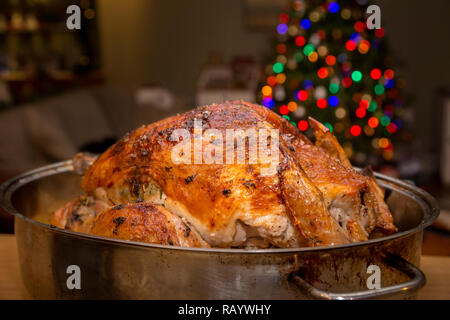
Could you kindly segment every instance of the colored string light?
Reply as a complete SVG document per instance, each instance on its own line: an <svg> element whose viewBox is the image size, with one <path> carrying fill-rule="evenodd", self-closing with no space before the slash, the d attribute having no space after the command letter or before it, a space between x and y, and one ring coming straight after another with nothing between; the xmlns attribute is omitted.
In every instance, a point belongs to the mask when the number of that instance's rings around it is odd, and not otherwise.
<svg viewBox="0 0 450 320"><path fill-rule="evenodd" d="M302 28L306 30L310 28L311 27L311 23L310 20L306 19L302 19L300 24Z"/></svg>
<svg viewBox="0 0 450 320"><path fill-rule="evenodd" d="M313 82L311 80L307 79L303 81L303 85L304 89L308 90L309 89L313 87Z"/></svg>
<svg viewBox="0 0 450 320"><path fill-rule="evenodd" d="M296 45L300 47L304 46L306 42L306 39L302 36L298 36L295 40Z"/></svg>
<svg viewBox="0 0 450 320"><path fill-rule="evenodd" d="M364 109L364 110L368 109L369 105L369 101L362 99L359 103L359 107Z"/></svg>
<svg viewBox="0 0 450 320"><path fill-rule="evenodd" d="M317 107L321 109L325 109L327 106L327 100L323 98L319 99L318 98L316 105L317 103Z"/></svg>
<svg viewBox="0 0 450 320"><path fill-rule="evenodd" d="M308 59L309 61L314 63L315 62L318 60L318 56L317 52L312 52L309 56L308 54Z"/></svg>
<svg viewBox="0 0 450 320"><path fill-rule="evenodd" d="M345 78L343 79L342 80L342 84L344 88L348 88L351 87L352 83L352 79L350 78Z"/></svg>
<svg viewBox="0 0 450 320"><path fill-rule="evenodd" d="M349 51L354 51L356 48L356 43L351 40L350 40L346 42L346 49Z"/></svg>
<svg viewBox="0 0 450 320"><path fill-rule="evenodd" d="M285 44L279 44L276 46L276 50L278 54L282 54L286 53L287 49L287 48Z"/></svg>
<svg viewBox="0 0 450 320"><path fill-rule="evenodd" d="M358 47L358 51L362 54L366 54L370 49L370 43L366 40L364 40L360 42Z"/></svg>
<svg viewBox="0 0 450 320"><path fill-rule="evenodd" d="M350 19L352 14L350 9L346 8L341 11L341 17L345 20L346 20Z"/></svg>
<svg viewBox="0 0 450 320"><path fill-rule="evenodd" d="M368 136L373 136L375 132L374 129L369 126L365 125L367 126L364 126L364 133Z"/></svg>
<svg viewBox="0 0 450 320"><path fill-rule="evenodd" d="M339 10L339 4L335 2L331 2L330 4L329 2L328 8L331 13L337 13Z"/></svg>
<svg viewBox="0 0 450 320"><path fill-rule="evenodd" d="M394 86L394 80L392 79L386 79L384 83L384 86L388 89L392 89Z"/></svg>
<svg viewBox="0 0 450 320"><path fill-rule="evenodd" d="M307 121L303 120L301 120L300 122L299 120L298 126L299 130L304 131L306 131L308 129L309 125Z"/></svg>
<svg viewBox="0 0 450 320"><path fill-rule="evenodd" d="M341 107L336 109L335 114L337 118L342 119L346 116L346 110L343 108Z"/></svg>
<svg viewBox="0 0 450 320"><path fill-rule="evenodd" d="M354 25L354 27L355 31L359 32L363 32L364 31L366 26L365 23L361 22L362 21L357 21Z"/></svg>
<svg viewBox="0 0 450 320"><path fill-rule="evenodd" d="M287 115L289 113L289 109L287 105L284 105L280 106L280 113L283 115Z"/></svg>
<svg viewBox="0 0 450 320"><path fill-rule="evenodd" d="M283 23L282 23L278 25L277 28L277 32L280 34L284 34L288 31L288 27L287 24Z"/></svg>
<svg viewBox="0 0 450 320"><path fill-rule="evenodd" d="M389 147L390 143L390 141L386 138L383 137L378 140L378 144L380 148L384 149L388 147Z"/></svg>
<svg viewBox="0 0 450 320"><path fill-rule="evenodd" d="M394 77L394 71L390 69L387 69L386 71L385 69L384 76L387 79L393 79Z"/></svg>
<svg viewBox="0 0 450 320"><path fill-rule="evenodd" d="M279 84L283 84L286 80L286 75L283 73L281 73L277 75L276 78L276 82Z"/></svg>
<svg viewBox="0 0 450 320"><path fill-rule="evenodd" d="M335 96L330 96L328 99L328 103L331 107L335 107L339 105L339 99Z"/></svg>
<svg viewBox="0 0 450 320"><path fill-rule="evenodd" d="M298 93L298 99L301 101L306 101L308 98L308 92L305 90L300 90Z"/></svg>
<svg viewBox="0 0 450 320"><path fill-rule="evenodd" d="M375 84L374 90L377 95L382 95L384 93L385 89L383 85L379 84L377 84L376 86Z"/></svg>
<svg viewBox="0 0 450 320"><path fill-rule="evenodd" d="M308 115L317 116L330 131L334 131L341 143L348 157L360 154L365 145L378 149L377 153L386 159L393 156L393 145L389 139L369 138L369 143L353 144L347 139L363 135L365 139L380 134L389 137L400 129L402 122L393 117L404 103L400 95L400 90L404 85L402 81L395 77L393 58L386 57L384 51L377 52L383 45L384 29L368 30L365 21L350 21L358 18L354 7L344 9L338 0L328 0L315 7L311 7L303 17L297 12L284 13L279 16L279 24L275 27L278 34L286 36L276 38L279 42L275 47L277 57L273 64L267 66L265 83L261 88L260 96L264 105L269 108L278 107L282 116L302 131L310 129L308 122L300 119ZM321 29L322 20L333 19L332 13L348 22L339 22L347 26L334 25L330 28ZM307 5L301 0L294 0L291 10L306 10ZM366 61L360 55L375 55L379 53L381 57L367 60L367 64L376 63L383 68L363 65ZM374 93L366 92L372 81ZM368 0L355 0L360 5ZM308 108L315 103L317 108ZM330 119L330 114L337 122ZM343 50L337 46L344 45ZM354 104L356 109L350 110ZM292 113L292 119L288 116ZM311 75L315 72L317 76ZM328 104L330 108L326 111Z"/></svg>
<svg viewBox="0 0 450 320"><path fill-rule="evenodd" d="M379 123L379 122L378 118L374 117L370 117L372 118L369 118L368 123L369 126L374 129L378 127Z"/></svg>
<svg viewBox="0 0 450 320"><path fill-rule="evenodd" d="M362 129L361 131L361 127L357 125L353 125L350 130L351 135L356 136L354 137L361 135Z"/></svg>
<svg viewBox="0 0 450 320"><path fill-rule="evenodd" d="M360 119L365 117L366 115L366 109L362 108L358 108L355 113L358 118L360 118Z"/></svg>
<svg viewBox="0 0 450 320"><path fill-rule="evenodd" d="M329 89L330 93L334 94L338 93L339 89L339 84L335 83L332 83L329 85Z"/></svg>
<svg viewBox="0 0 450 320"><path fill-rule="evenodd" d="M323 57L327 55L328 54L328 50L327 47L322 45L323 46L319 46L317 50L320 56Z"/></svg>
<svg viewBox="0 0 450 320"><path fill-rule="evenodd" d="M356 70L357 71L353 71L351 76L353 81L357 82L361 81L362 77L362 73L361 72Z"/></svg>
<svg viewBox="0 0 450 320"><path fill-rule="evenodd" d="M389 125L391 122L390 118L387 116L385 115L381 117L380 121L381 125L385 127Z"/></svg>
<svg viewBox="0 0 450 320"><path fill-rule="evenodd" d="M386 128L389 133L394 134L397 130L397 128L395 124L394 123L390 123Z"/></svg>
<svg viewBox="0 0 450 320"><path fill-rule="evenodd" d="M265 96L271 96L272 94L272 88L269 86L264 86L262 89L262 94Z"/></svg>
<svg viewBox="0 0 450 320"><path fill-rule="evenodd" d="M385 34L385 30L382 28L378 29L375 29L375 36L379 38L382 38Z"/></svg>
<svg viewBox="0 0 450 320"><path fill-rule="evenodd" d="M268 108L273 108L275 104L274 103L273 99L269 97L265 97L264 99L263 97L263 105Z"/></svg>
<svg viewBox="0 0 450 320"><path fill-rule="evenodd" d="M294 54L294 58L299 62L301 62L303 59L303 54L301 52L297 52Z"/></svg>
<svg viewBox="0 0 450 320"><path fill-rule="evenodd" d="M268 76L266 80L267 84L273 87L274 86L276 85L277 81L276 77L274 76Z"/></svg>
<svg viewBox="0 0 450 320"><path fill-rule="evenodd" d="M304 47L303 52L306 56L308 56L312 53L314 52L315 48L313 44L308 44Z"/></svg>
<svg viewBox="0 0 450 320"><path fill-rule="evenodd" d="M288 108L290 112L295 112L298 107L297 103L293 101L292 101L288 103Z"/></svg>
<svg viewBox="0 0 450 320"><path fill-rule="evenodd" d="M356 44L358 44L361 40L361 35L358 33L357 32L353 33L350 37L350 40Z"/></svg>
<svg viewBox="0 0 450 320"><path fill-rule="evenodd" d="M326 32L325 31L321 29L322 30L318 30L317 33L320 39L321 40L325 40L326 36Z"/></svg>
<svg viewBox="0 0 450 320"><path fill-rule="evenodd" d="M281 15L280 13L279 21L282 23L286 23L289 21L289 17L288 14L284 13L283 13Z"/></svg>
<svg viewBox="0 0 450 320"><path fill-rule="evenodd" d="M325 60L326 62L329 66L333 66L336 62L336 57L332 55L328 55Z"/></svg>
<svg viewBox="0 0 450 320"><path fill-rule="evenodd" d="M370 75L373 80L377 80L380 79L381 75L381 70L377 68L373 68L375 69L372 69Z"/></svg>
<svg viewBox="0 0 450 320"><path fill-rule="evenodd" d="M274 64L273 67L273 71L276 73L280 73L284 71L284 65L282 63L278 62Z"/></svg>
<svg viewBox="0 0 450 320"><path fill-rule="evenodd" d="M324 67L321 68L320 67L317 73L319 78L322 79L326 78L328 75L328 69Z"/></svg>

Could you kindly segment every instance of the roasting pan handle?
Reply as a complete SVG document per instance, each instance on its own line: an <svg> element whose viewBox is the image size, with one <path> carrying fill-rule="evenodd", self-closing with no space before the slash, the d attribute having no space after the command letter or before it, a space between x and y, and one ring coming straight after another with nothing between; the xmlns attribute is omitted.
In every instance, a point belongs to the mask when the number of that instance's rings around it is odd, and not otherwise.
<svg viewBox="0 0 450 320"><path fill-rule="evenodd" d="M346 293L333 293L321 290L315 287L300 276L296 274L292 275L290 280L315 299L336 300L354 300L363 299L384 298L394 294L402 293L402 294L414 292L424 286L426 282L425 274L418 268L404 259L398 256L390 256L385 259L388 265L397 269L408 275L411 279L409 281L402 283L377 289Z"/></svg>

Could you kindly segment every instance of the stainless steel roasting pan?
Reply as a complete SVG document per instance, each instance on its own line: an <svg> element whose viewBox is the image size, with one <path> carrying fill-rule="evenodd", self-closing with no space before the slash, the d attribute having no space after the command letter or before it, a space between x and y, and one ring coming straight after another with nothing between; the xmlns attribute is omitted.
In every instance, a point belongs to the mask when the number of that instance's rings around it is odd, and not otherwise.
<svg viewBox="0 0 450 320"><path fill-rule="evenodd" d="M433 197L415 186L380 174L376 174L379 183L386 189L387 201L399 230L396 234L360 243L331 247L250 250L236 249L191 249L116 240L62 230L49 225L50 213L81 193L80 178L74 173L71 161L66 161L41 168L24 174L8 181L0 187L0 201L5 210L15 216L15 229L22 276L26 288L34 298L43 299L349 299L376 298L414 298L414 292L424 285L426 276L419 270L423 230L437 218L439 210ZM381 281L381 289L368 289L368 278L374 275L367 268L372 265L378 267ZM68 279L72 274L69 266L79 266L80 289L68 286Z"/></svg>

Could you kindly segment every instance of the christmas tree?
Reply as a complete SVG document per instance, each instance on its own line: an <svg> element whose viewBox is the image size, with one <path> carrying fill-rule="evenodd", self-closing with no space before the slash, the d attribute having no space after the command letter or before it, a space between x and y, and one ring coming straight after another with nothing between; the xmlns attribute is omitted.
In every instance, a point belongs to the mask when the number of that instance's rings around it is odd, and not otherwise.
<svg viewBox="0 0 450 320"><path fill-rule="evenodd" d="M394 140L403 124L401 118L404 102L401 93L405 81L397 76L394 66L394 62L389 53L383 28L369 30L366 21L367 17L366 10L369 4L367 0L298 0L288 2L288 9L280 15L280 21L276 30L276 53L266 68L264 80L259 89L260 103L280 113L303 132L309 135L307 118L310 116L324 123L336 136L353 163L377 165L384 161L391 161L394 156Z"/></svg>

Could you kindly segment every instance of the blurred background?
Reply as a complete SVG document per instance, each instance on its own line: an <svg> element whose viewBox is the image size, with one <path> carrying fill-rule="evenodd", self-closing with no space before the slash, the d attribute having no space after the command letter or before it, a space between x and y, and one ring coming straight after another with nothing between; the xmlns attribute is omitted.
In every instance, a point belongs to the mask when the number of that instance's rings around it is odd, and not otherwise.
<svg viewBox="0 0 450 320"><path fill-rule="evenodd" d="M70 158L79 151L101 152L126 133L139 126L201 105L233 99L242 99L263 104L282 114L303 131L309 132L302 121L311 109L304 94L314 97L310 102L316 104L314 116L325 123L325 111L338 122L327 123L336 134L342 133L341 141L356 165L370 164L378 171L409 180L432 193L439 200L442 210L441 218L425 236L425 253L450 255L450 66L448 37L450 26L447 17L450 7L449 0L433 0L428 3L418 0L377 1L357 0L191 0L187 1L135 0L5 0L0 2L0 183L20 173L50 163ZM364 20L364 12L370 3L380 6L382 34L360 28L356 22ZM81 8L81 30L68 30L66 8L74 3ZM361 81L357 74L345 72L356 60L356 55L362 56ZM11 218L0 212L0 231L12 232ZM344 78L352 79L356 91L347 97L343 93L348 84ZM375 84L375 93L367 94L365 88ZM341 45L344 55L332 54Z"/></svg>

